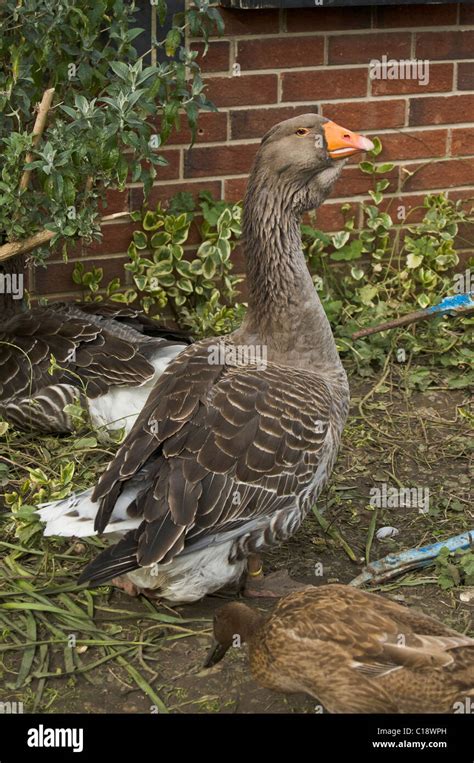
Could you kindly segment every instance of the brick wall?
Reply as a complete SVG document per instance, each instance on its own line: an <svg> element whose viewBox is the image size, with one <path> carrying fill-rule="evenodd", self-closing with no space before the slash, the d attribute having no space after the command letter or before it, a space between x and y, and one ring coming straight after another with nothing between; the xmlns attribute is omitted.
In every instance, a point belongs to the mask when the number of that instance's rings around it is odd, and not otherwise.
<svg viewBox="0 0 474 763"><path fill-rule="evenodd" d="M233 201L243 197L248 172L263 133L276 122L301 113L316 111L348 128L381 137L384 147L380 159L395 162L387 195L393 205L403 204L407 211L421 202L426 191L447 191L450 198L474 198L474 6L466 4L435 5L271 10L221 10L226 26L224 37L211 42L207 55L199 59L207 80L209 96L219 108L219 112L202 114L195 147L188 149L189 133L183 128L164 152L170 164L161 170L152 195L152 201L164 200L182 189L197 194L206 188L216 195ZM70 276L75 258L102 265L106 279L123 274L122 265L133 227L125 221L103 226L103 241L91 247L78 246L68 266L52 259L47 270L36 270L34 292L53 298L75 291ZM352 202L359 220L358 202L365 197L371 182L351 160L329 199L318 213L319 228L336 231L341 225L340 203ZM430 59L430 82L424 86L413 80L371 80L368 75L368 62L385 56L397 59ZM142 189L132 182L125 193L110 192L107 213L140 208ZM471 250L466 231L458 243L464 259ZM242 257L236 252L236 269L242 270ZM201 43L191 40L192 46L202 51ZM240 65L240 76L234 76L235 64Z"/></svg>

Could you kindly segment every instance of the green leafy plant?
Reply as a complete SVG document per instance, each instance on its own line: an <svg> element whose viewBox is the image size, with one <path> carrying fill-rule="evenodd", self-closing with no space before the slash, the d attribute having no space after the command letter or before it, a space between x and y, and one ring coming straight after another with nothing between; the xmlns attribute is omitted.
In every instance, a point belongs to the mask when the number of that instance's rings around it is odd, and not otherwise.
<svg viewBox="0 0 474 763"><path fill-rule="evenodd" d="M167 210L160 203L155 208L133 214L134 221L141 222L141 229L134 232L132 241L128 249L129 260L124 269L130 273L133 286L122 291L117 278L106 286L106 295L113 301L129 303L137 301L148 313L151 309L156 316L168 310L179 325L191 329L197 337L225 333L236 327L242 318L243 306L236 303L237 285L242 279L232 273L231 254L240 235L241 205L219 201L215 202L207 192L201 192L197 209L192 194L180 194L170 200ZM86 273L82 264L77 262L73 274L74 281L89 290L96 300L101 298L99 291L103 275L102 269L94 268ZM197 226L201 242L193 258L186 248L192 226ZM197 212L203 220L197 223Z"/></svg>
<svg viewBox="0 0 474 763"><path fill-rule="evenodd" d="M444 590L463 585L470 586L474 585L474 553L468 550L461 550L451 553L448 547L442 547L436 560L436 566L435 571L439 586Z"/></svg>
<svg viewBox="0 0 474 763"><path fill-rule="evenodd" d="M144 31L134 25L135 4L119 0L23 0L5 0L0 7L0 232L6 242L22 240L46 229L54 234L49 244L78 237L96 238L100 235L99 218L100 202L105 206L107 187L124 188L127 179L142 183L146 196L160 168L167 161L159 151L184 115L194 133L199 110L214 108L205 95L196 53L184 44L186 32L203 36L206 46L209 33L221 32L223 27L218 11L205 0L195 0L185 12L174 15L171 30L153 45L158 61L147 66L134 47L134 40ZM35 147L32 138L35 106L48 88L55 88L54 99L41 140ZM156 3L159 24L164 25L167 11L165 0ZM28 187L19 187L24 170L32 170ZM34 253L40 260L48 251L43 246Z"/></svg>
<svg viewBox="0 0 474 763"><path fill-rule="evenodd" d="M359 167L374 178L374 189L369 192L373 203L362 203L363 226L357 230L348 205L341 207L346 219L342 230L332 234L323 233L313 225L302 225L303 242L310 269L316 273L315 284L334 329L340 350L362 375L372 375L371 365L383 362L392 341L392 335L381 333L354 342L350 337L357 329L382 322L416 309L436 304L443 297L453 291L452 271L460 261L454 246L460 225L474 222L474 215L464 209L461 201L451 201L443 194L427 194L421 207L414 208L405 216L390 214L391 202L383 197L390 181L380 176L391 171L394 165L363 161ZM473 324L472 317L460 318L437 318L400 331L407 357L418 356L429 364L451 367L449 383L453 388L467 386L474 381L474 374L468 370L474 359L466 327ZM417 369L407 376L407 385L425 389L431 381L429 370ZM381 152L381 142L376 138L373 159ZM409 222L421 210L422 216L420 222Z"/></svg>

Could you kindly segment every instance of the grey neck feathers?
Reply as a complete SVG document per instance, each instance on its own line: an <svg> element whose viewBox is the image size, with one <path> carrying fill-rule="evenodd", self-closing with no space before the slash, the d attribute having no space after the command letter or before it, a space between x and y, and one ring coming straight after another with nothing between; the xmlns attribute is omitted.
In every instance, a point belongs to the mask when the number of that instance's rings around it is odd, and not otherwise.
<svg viewBox="0 0 474 763"><path fill-rule="evenodd" d="M284 185L276 182L272 186L271 179L262 177L255 173L250 180L245 201L243 230L246 253L248 298L248 312L241 331L247 341L260 341L268 347L268 359L297 366L313 368L320 366L339 369L341 365L330 326L308 270L302 249L299 214L294 211L295 199ZM323 199L317 197L314 207Z"/></svg>

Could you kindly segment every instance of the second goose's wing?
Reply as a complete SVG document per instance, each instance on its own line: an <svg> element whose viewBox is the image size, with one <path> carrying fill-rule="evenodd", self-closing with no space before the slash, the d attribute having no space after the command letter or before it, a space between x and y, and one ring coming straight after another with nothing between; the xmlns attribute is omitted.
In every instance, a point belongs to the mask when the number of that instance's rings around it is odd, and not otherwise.
<svg viewBox="0 0 474 763"><path fill-rule="evenodd" d="M151 361L160 350L160 342L165 350L170 344L167 339L149 338L127 325L112 319L112 315L103 312L95 313L88 307L86 312L75 306L55 305L47 308L38 307L15 316L4 325L0 332L0 346L2 358L0 369L0 411L5 418L21 428L50 432L70 431L71 423L63 410L66 404L71 404L79 397L82 401L103 395L112 387L138 387L152 381L156 369ZM51 355L61 368L50 374ZM124 320L133 318L123 308L117 317Z"/></svg>
<svg viewBox="0 0 474 763"><path fill-rule="evenodd" d="M125 483L146 467L143 489L130 507L130 512L141 520L140 527L111 550L107 549L86 570L82 578L97 581L105 570L110 578L115 563L122 572L156 563L165 563L175 556L226 538L237 538L236 554L252 551L252 541L260 548L273 543L294 531L302 517L296 516L299 496L308 489L313 496L315 479L322 487L335 455L338 435L333 429L333 402L330 390L322 378L312 373L269 364L265 368L209 363L209 347L217 340L206 340L188 348L171 363L158 382L131 432L97 485L93 498L101 502L95 525L100 533L107 525Z"/></svg>

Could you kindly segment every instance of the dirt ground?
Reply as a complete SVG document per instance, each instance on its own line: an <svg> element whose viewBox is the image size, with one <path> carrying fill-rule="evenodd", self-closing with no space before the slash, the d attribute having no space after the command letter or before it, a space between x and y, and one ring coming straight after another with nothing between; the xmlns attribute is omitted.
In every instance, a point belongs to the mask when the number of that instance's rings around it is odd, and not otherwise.
<svg viewBox="0 0 474 763"><path fill-rule="evenodd" d="M441 388L423 392L401 390L396 377L389 374L375 390L366 382L352 382L352 408L336 470L318 507L333 530L337 528L357 559L352 561L337 538L323 531L317 518L311 513L300 530L288 543L266 555L265 570L287 568L293 578L315 585L331 582L348 582L360 572L367 557L372 561L395 551L438 541L474 527L474 514L469 498L467 393ZM257 686L247 671L245 649L231 649L225 660L209 671L201 668L210 642L210 628L213 612L228 596L213 595L198 603L174 608L142 598L134 599L108 586L88 597L74 593L74 577L84 562L78 555L72 565L58 570L55 579L72 598L73 605L87 610L99 634L112 636L115 657L105 645L91 643L80 648L80 663L66 661L64 642L48 643L48 662L38 646L23 686L15 686L25 655L21 648L3 652L2 698L24 702L24 711L107 713L160 712L199 713L318 713L315 701L303 695L278 695ZM462 632L471 631L473 601L461 601L460 592L470 590L465 586L442 590L434 567L408 573L374 590L437 617ZM377 508L369 505L370 490L384 484L429 489L429 511L421 514L417 507ZM36 640L47 640L49 613L45 610L39 613ZM383 526L394 526L399 533L393 538L378 541L372 532ZM23 641L20 632L6 628L0 639L5 645ZM269 611L275 602L259 600L258 606ZM141 686L135 669L157 696ZM64 551L71 543L55 544L54 551ZM117 657L121 640L125 644L122 656ZM104 657L103 662L90 670L88 666ZM50 597L57 604L64 592ZM163 620L153 619L157 612Z"/></svg>

